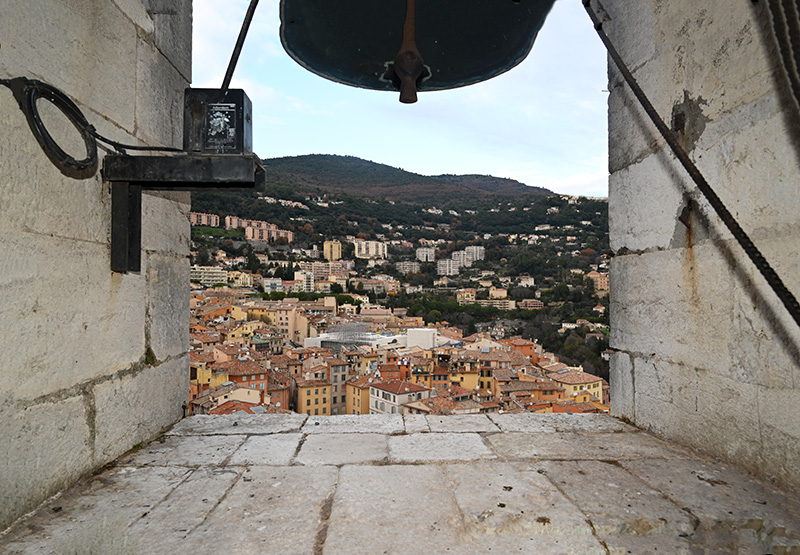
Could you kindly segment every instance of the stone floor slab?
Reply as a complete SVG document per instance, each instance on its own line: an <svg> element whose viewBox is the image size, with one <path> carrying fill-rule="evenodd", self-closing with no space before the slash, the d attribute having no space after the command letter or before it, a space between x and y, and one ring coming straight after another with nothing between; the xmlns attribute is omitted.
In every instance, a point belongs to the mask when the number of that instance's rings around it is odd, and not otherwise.
<svg viewBox="0 0 800 555"><path fill-rule="evenodd" d="M524 414L490 414L486 415L504 432L558 432L567 433L571 432L604 433L637 432L637 428L604 414L582 414L578 415L564 414L544 414L526 413Z"/></svg>
<svg viewBox="0 0 800 555"><path fill-rule="evenodd" d="M249 434L249 435L282 433L299 431L307 419L307 415L293 414L269 415L269 418L264 418L265 415L232 414L228 415L197 415L186 418L177 423L168 433L168 435L216 435Z"/></svg>
<svg viewBox="0 0 800 555"><path fill-rule="evenodd" d="M423 432L428 432L431 430L425 415L404 415L405 431L407 434Z"/></svg>
<svg viewBox="0 0 800 555"><path fill-rule="evenodd" d="M307 436L296 459L297 463L308 466L376 463L384 463L388 461L388 454L387 437L382 434L360 434L356 436L349 434L321 434Z"/></svg>
<svg viewBox="0 0 800 555"><path fill-rule="evenodd" d="M327 529L327 535L324 547L325 554L354 553L381 553L406 554L458 552L458 532L461 522L461 517L443 473L437 465L420 466L348 466L342 467Z"/></svg>
<svg viewBox="0 0 800 555"><path fill-rule="evenodd" d="M592 522L595 532L601 536L634 535L639 536L662 535L668 534L673 536L688 535L694 531L695 522L690 514L662 497L660 493L650 488L638 478L616 465L597 461L548 461L540 463L540 468L583 512Z"/></svg>
<svg viewBox="0 0 800 555"><path fill-rule="evenodd" d="M478 433L499 432L500 430L495 424L484 415L479 415L470 415L426 416L431 432L445 433L472 432Z"/></svg>
<svg viewBox="0 0 800 555"><path fill-rule="evenodd" d="M367 433L398 434L405 432L405 427L402 415L342 415L338 416L311 416L301 430L307 434L338 433Z"/></svg>
<svg viewBox="0 0 800 555"><path fill-rule="evenodd" d="M528 463L505 463L494 462L446 465L442 468L452 486L456 502L462 512L464 528L462 534L472 540L513 536L527 539L531 536L551 535L578 536L591 536L593 532L585 517L558 489L535 465Z"/></svg>
<svg viewBox="0 0 800 555"><path fill-rule="evenodd" d="M128 532L129 526L168 497L170 493L192 474L192 470L180 467L124 468L114 469L82 481L62 495L49 501L29 518L0 538L0 553L16 554L20 553L38 554L89 553L88 548L98 547L97 553L112 553L111 549L124 553L137 553L137 543Z"/></svg>
<svg viewBox="0 0 800 555"><path fill-rule="evenodd" d="M230 465L239 465L256 466L260 465L287 466L291 464L303 435L298 433L289 433L285 434L276 434L265 436L250 436L233 456L229 462Z"/></svg>
<svg viewBox="0 0 800 555"><path fill-rule="evenodd" d="M243 436L167 436L150 444L142 449L121 458L118 463L128 466L187 466L220 465L238 449L247 439Z"/></svg>
<svg viewBox="0 0 800 555"><path fill-rule="evenodd" d="M505 433L486 436L487 440L497 455L510 460L525 459L550 460L622 460L646 458L675 459L687 456L687 452L679 448L674 448L662 441L644 433Z"/></svg>
<svg viewBox="0 0 800 555"><path fill-rule="evenodd" d="M314 552L322 509L334 489L337 479L338 469L331 467L252 467L236 484L203 524L189 534L183 544L183 551L187 553L203 553L223 551L227 553L273 553L307 555Z"/></svg>
<svg viewBox="0 0 800 555"><path fill-rule="evenodd" d="M627 535L623 536L600 536L599 538L605 545L608 549L609 555L659 554L660 553L671 555L688 555L696 553L687 539L679 537L663 536L640 537L636 536Z"/></svg>
<svg viewBox="0 0 800 555"><path fill-rule="evenodd" d="M130 536L134 538L141 553L165 553L173 550L181 550L183 542L190 532L202 524L237 480L241 479L242 469L206 467L192 471L188 478L177 487L160 503L142 515L130 528Z"/></svg>
<svg viewBox="0 0 800 555"><path fill-rule="evenodd" d="M744 472L727 467L721 464L698 460L680 460L676 461L622 461L621 465L680 506L690 511L707 529L717 527L721 524L732 524L740 528L762 530L768 536L800 539L800 505L770 486L756 480Z"/></svg>
<svg viewBox="0 0 800 555"><path fill-rule="evenodd" d="M436 432L429 429L427 418L365 417L361 424L329 417L301 430L275 415L257 415L261 422L216 418L188 419L194 423L112 463L108 469L82 481L6 532L0 533L0 553L107 553L115 555L182 552L271 553L588 553L792 553L800 551L800 503L796 496L641 432L620 430L617 422L604 415L572 423L563 419L579 415L497 415L491 419L502 429L529 432ZM450 425L463 431L465 420Z"/></svg>
<svg viewBox="0 0 800 555"><path fill-rule="evenodd" d="M487 448L479 434L470 433L452 434L429 433L389 437L389 458L391 462L431 462L454 461L469 461L495 458L491 451Z"/></svg>

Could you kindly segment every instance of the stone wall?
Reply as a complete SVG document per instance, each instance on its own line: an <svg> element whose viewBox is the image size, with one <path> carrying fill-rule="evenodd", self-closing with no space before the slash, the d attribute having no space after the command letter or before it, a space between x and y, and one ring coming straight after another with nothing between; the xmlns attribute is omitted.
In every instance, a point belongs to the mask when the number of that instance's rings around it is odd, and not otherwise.
<svg viewBox="0 0 800 555"><path fill-rule="evenodd" d="M155 435L181 417L188 390L188 194L144 194L142 273L118 274L110 271L110 193L99 174L88 180L67 179L51 164L34 138L9 89L0 86L0 157L0 272L2 377L0 392L0 530L72 482ZM0 79L23 76L48 82L69 94L100 133L120 142L154 145L181 146L183 90L191 79L191 0L169 2L169 11L142 0L7 0L0 16ZM81 140L56 109L42 101L42 118L60 143L77 158L84 158Z"/></svg>
<svg viewBox="0 0 800 555"><path fill-rule="evenodd" d="M612 412L670 439L695 447L797 489L800 481L800 329L691 182L610 62L609 79L610 194L609 199L611 244L616 255L611 268L611 347L616 350L611 366ZM602 0L609 19L604 26L660 114L679 134L694 161L793 294L800 295L800 145L797 109L787 91L771 34L765 1L697 2L690 0Z"/></svg>

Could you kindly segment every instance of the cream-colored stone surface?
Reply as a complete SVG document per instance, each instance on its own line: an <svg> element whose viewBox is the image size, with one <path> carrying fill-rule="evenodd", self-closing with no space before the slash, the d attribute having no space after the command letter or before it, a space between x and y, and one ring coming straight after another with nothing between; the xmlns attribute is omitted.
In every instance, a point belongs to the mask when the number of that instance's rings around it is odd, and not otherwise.
<svg viewBox="0 0 800 555"><path fill-rule="evenodd" d="M140 370L116 376L96 386L93 391L96 414L96 435L95 458L97 463L102 464L119 456L136 444L147 441L167 428L183 416L182 404L186 401L185 392L188 388L188 354L153 366L146 366Z"/></svg>
<svg viewBox="0 0 800 555"><path fill-rule="evenodd" d="M223 416L189 417L179 426L195 435L168 435L124 457L102 473L84 480L0 536L2 553L152 553L187 551L202 553L223 544L229 551L243 553L520 553L785 553L800 548L800 516L796 494L775 488L740 471L652 437L605 415L502 415L501 422L508 429L534 429L534 417L571 432L490 432L486 446L493 457L452 462L453 436L463 436L470 444L478 434L471 432L443 434L423 431L392 434L284 432L288 420L282 415L252 415L247 427L261 431L247 438ZM388 443L424 437L428 451L445 455L416 461L376 460ZM291 456L300 444L298 460Z"/></svg>
<svg viewBox="0 0 800 555"><path fill-rule="evenodd" d="M611 171L609 209L611 244L618 254L611 265L611 347L618 351L611 360L612 413L632 419L638 425L795 487L800 483L798 464L800 416L794 406L800 393L800 330L708 203L694 191L690 229L678 220L687 187L695 191L673 155L662 150L653 126L645 122L617 71L611 68L610 73L609 126ZM610 19L605 26L635 70L636 77L667 125L673 125L673 112L689 114L680 137L699 169L793 294L800 294L800 233L798 181L800 158L796 132L778 91L782 77L771 59L774 44L762 32L771 25L767 2L715 4L654 0L638 3L634 11L622 0L603 2ZM709 549L727 546L710 537Z"/></svg>
<svg viewBox="0 0 800 555"><path fill-rule="evenodd" d="M0 317L3 380L0 384L5 426L0 433L3 455L2 479L13 485L13 499L0 499L0 528L81 476L160 432L180 418L188 389L186 259L188 252L188 194L144 199L143 272L124 275L110 272L110 191L100 174L81 180L64 177L41 150L9 89L0 86L0 114L5 130L0 134L2 205L0 224L0 294L5 302ZM138 144L177 143L182 131L182 91L188 84L191 37L191 2L172 3L170 21L150 14L150 0L90 0L29 2L12 0L2 3L0 78L28 77L53 85L70 97L99 132L119 141ZM61 147L78 160L87 155L80 133L48 101L39 101L41 119ZM117 536L116 552L124 552L125 538L115 534L116 526L102 526L90 534Z"/></svg>

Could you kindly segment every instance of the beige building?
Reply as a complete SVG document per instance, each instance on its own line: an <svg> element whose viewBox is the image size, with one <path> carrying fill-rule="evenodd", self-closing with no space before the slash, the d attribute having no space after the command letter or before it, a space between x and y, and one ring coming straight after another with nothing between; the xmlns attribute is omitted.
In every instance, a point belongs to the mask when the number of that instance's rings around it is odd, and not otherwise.
<svg viewBox="0 0 800 555"><path fill-rule="evenodd" d="M326 260L330 262L336 261L342 259L342 245L340 241L336 240L331 240L329 241L325 241L323 245L323 255Z"/></svg>

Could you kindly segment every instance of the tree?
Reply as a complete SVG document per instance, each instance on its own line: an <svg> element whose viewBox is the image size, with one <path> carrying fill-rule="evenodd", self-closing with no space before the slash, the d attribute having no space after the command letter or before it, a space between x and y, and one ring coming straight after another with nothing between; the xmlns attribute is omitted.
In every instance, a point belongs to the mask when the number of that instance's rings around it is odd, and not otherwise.
<svg viewBox="0 0 800 555"><path fill-rule="evenodd" d="M195 264L201 266L208 266L210 263L210 255L208 250L206 246L202 245L199 249L195 260Z"/></svg>

